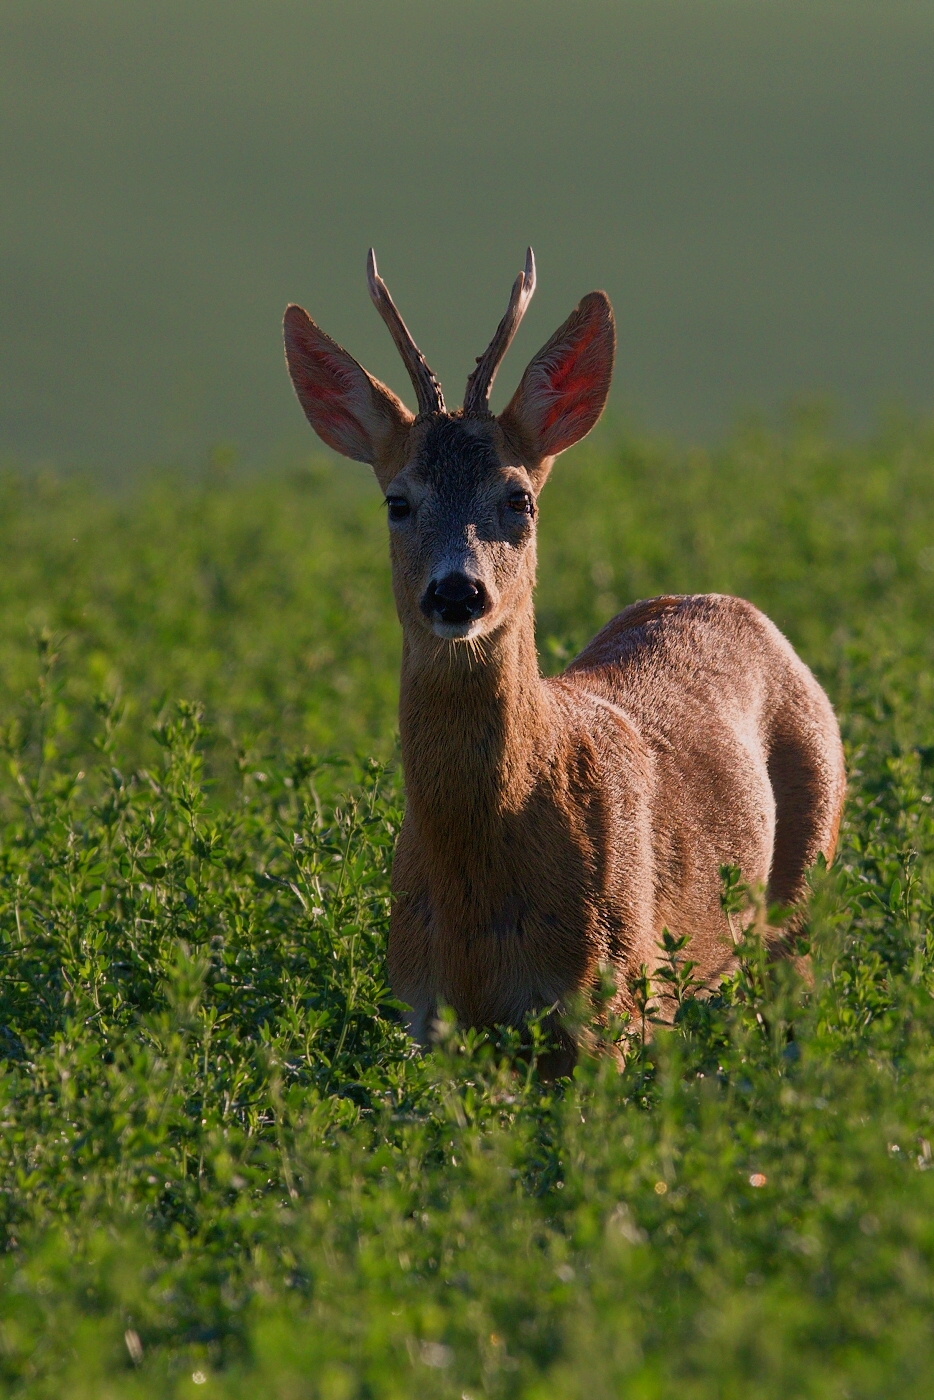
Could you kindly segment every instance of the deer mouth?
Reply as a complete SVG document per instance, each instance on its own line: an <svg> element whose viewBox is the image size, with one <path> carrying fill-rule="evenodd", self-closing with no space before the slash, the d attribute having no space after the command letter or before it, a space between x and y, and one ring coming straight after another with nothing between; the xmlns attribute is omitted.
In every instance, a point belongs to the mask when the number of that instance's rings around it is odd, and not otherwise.
<svg viewBox="0 0 934 1400"><path fill-rule="evenodd" d="M464 640L475 634L479 630L478 619L470 619L461 623L447 622L435 619L432 623L432 631L437 637L451 641Z"/></svg>

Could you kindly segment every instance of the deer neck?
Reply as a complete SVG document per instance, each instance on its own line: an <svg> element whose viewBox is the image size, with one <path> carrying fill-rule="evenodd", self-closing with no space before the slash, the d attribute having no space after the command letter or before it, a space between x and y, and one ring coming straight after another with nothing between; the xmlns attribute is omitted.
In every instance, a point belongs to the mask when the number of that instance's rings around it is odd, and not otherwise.
<svg viewBox="0 0 934 1400"><path fill-rule="evenodd" d="M462 861L466 839L474 850L484 837L493 840L507 818L520 812L555 743L548 695L538 669L531 599L526 609L491 635L481 638L472 650L466 643L438 645L436 638L404 637L400 693L400 732L408 808L423 840L437 846L439 855L449 846Z"/></svg>

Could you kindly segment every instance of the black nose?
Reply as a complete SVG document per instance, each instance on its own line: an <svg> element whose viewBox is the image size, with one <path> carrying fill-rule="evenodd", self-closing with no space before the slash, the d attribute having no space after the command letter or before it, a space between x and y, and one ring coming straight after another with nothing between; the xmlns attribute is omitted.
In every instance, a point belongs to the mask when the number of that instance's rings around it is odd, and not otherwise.
<svg viewBox="0 0 934 1400"><path fill-rule="evenodd" d="M451 573L438 581L431 581L422 600L422 611L429 617L438 616L443 623L462 624L480 617L486 610L488 602L483 584L478 580L471 580L461 573Z"/></svg>

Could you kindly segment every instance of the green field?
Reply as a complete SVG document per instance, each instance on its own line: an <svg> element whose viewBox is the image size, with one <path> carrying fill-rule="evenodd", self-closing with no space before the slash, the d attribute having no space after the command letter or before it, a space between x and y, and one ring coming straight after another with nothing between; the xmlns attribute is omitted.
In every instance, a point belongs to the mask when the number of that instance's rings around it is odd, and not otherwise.
<svg viewBox="0 0 934 1400"><path fill-rule="evenodd" d="M751 597L786 631L833 695L846 738L852 786L838 863L813 875L811 986L762 965L753 939L738 975L711 1000L682 991L677 1023L643 1049L632 1027L617 1027L629 1061L618 1075L607 1058L583 1061L572 1081L547 1086L510 1037L448 1031L432 1055L413 1055L384 979L388 875L402 801L393 730L398 652L379 493L365 470L315 459L262 475L238 475L220 454L197 481L153 476L119 496L76 478L6 476L0 483L0 1045L0 1394L66 1400L201 1396L381 1400L385 1397L689 1400L930 1397L934 1388L934 635L934 427L891 421L858 445L840 445L813 409L776 436L751 423L715 453L605 436L562 459L543 497L539 605L541 664L553 671L623 603L663 591L725 590Z"/></svg>

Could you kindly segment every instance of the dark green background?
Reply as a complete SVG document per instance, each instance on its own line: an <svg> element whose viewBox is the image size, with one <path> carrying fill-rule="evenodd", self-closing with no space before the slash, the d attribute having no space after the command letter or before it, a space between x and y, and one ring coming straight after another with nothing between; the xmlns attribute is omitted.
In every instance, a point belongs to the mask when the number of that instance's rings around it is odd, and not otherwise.
<svg viewBox="0 0 934 1400"><path fill-rule="evenodd" d="M934 5L903 0L584 0L434 0L3 0L0 16L0 456L125 468L150 459L191 463L217 440L236 442L247 460L269 459L309 443L282 370L278 325L285 300L297 299L376 373L405 388L392 348L365 295L364 254L372 241L389 284L448 392L458 402L467 371L491 334L529 240L538 253L540 289L498 388L501 402L528 357L583 292L600 285L611 293L621 329L615 404L654 430L708 438L748 405L771 412L792 394L829 392L856 426L893 398L926 412L934 399Z"/></svg>

